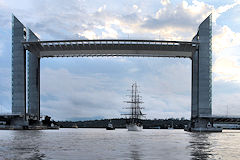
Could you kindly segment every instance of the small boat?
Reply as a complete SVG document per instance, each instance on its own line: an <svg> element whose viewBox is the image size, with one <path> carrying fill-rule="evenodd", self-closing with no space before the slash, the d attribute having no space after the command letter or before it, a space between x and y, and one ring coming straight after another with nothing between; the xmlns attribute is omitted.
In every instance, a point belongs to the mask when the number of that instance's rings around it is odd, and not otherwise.
<svg viewBox="0 0 240 160"><path fill-rule="evenodd" d="M76 124L72 125L72 128L78 128L77 124L75 123Z"/></svg>
<svg viewBox="0 0 240 160"><path fill-rule="evenodd" d="M143 128L142 122L140 118L144 116L146 114L142 114L140 104L143 103L140 99L139 93L137 88L137 84L135 82L132 86L131 94L130 96L131 100L130 101L126 101L126 103L130 103L132 105L129 107L125 109L130 109L130 113L121 115L125 115L130 117L127 119L126 129L127 127L128 131L141 131Z"/></svg>
<svg viewBox="0 0 240 160"><path fill-rule="evenodd" d="M115 130L115 128L114 128L112 123L110 122L112 121L110 121L107 126L106 129L107 130Z"/></svg>
<svg viewBox="0 0 240 160"><path fill-rule="evenodd" d="M174 129L173 125L173 121L172 120L172 125L170 125L172 126L168 125L168 129Z"/></svg>

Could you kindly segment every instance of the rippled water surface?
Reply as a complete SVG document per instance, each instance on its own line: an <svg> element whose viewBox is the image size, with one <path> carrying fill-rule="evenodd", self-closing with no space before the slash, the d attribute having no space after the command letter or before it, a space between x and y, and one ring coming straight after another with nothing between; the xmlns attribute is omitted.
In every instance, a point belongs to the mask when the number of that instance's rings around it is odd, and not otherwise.
<svg viewBox="0 0 240 160"><path fill-rule="evenodd" d="M240 159L240 131L225 131L222 133L189 133L182 130L144 130L141 132L129 132L125 129L117 129L113 131L108 131L104 129L62 129L58 130L26 131L12 131L0 130L0 160L21 159L53 159L60 160L58 159L69 160L74 159L93 160L97 159L101 160L112 159L140 160L157 159L167 160L208 159L213 159L236 160Z"/></svg>

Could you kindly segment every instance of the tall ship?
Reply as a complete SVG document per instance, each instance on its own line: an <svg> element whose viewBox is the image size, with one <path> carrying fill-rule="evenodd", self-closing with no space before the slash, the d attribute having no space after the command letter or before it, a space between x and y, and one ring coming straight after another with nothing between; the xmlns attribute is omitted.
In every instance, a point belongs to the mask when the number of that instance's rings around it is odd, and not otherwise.
<svg viewBox="0 0 240 160"><path fill-rule="evenodd" d="M129 109L130 112L126 114L121 114L127 116L127 122L126 126L129 132L130 131L140 131L144 128L143 127L141 119L145 114L142 114L141 108L142 110L143 108L139 106L144 102L142 101L141 100L141 96L140 98L139 93L136 82L131 86L131 95L129 95L130 99L129 101L124 101L129 104L131 105L125 109Z"/></svg>

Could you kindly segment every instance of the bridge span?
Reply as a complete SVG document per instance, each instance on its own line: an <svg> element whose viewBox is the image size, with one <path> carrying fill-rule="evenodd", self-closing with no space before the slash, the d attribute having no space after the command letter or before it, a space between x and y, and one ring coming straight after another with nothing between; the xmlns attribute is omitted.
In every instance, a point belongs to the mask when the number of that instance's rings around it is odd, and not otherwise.
<svg viewBox="0 0 240 160"><path fill-rule="evenodd" d="M133 57L175 57L192 58L193 52L194 54L198 46L199 42L174 41L145 40L141 40L107 39L109 40L103 39L99 39L97 40L71 40L49 41L31 41L23 42L24 48L32 53L36 54L38 58L51 57L96 57L115 56L120 57L118 56Z"/></svg>

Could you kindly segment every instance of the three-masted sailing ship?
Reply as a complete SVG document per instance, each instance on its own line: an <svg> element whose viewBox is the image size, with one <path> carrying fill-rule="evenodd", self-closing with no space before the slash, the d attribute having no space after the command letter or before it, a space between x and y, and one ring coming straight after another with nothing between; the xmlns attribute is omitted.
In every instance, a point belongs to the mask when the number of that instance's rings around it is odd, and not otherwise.
<svg viewBox="0 0 240 160"><path fill-rule="evenodd" d="M139 96L139 92L137 88L137 84L135 82L132 86L131 91L131 95L129 95L130 99L129 101L124 101L129 104L130 104L130 107L125 108L130 110L130 113L125 114L121 114L128 116L127 118L127 122L126 126L129 132L130 131L140 131L144 128L143 127L141 119L145 114L142 114L141 109L144 109L139 105L144 102L142 100L141 102L141 97Z"/></svg>

